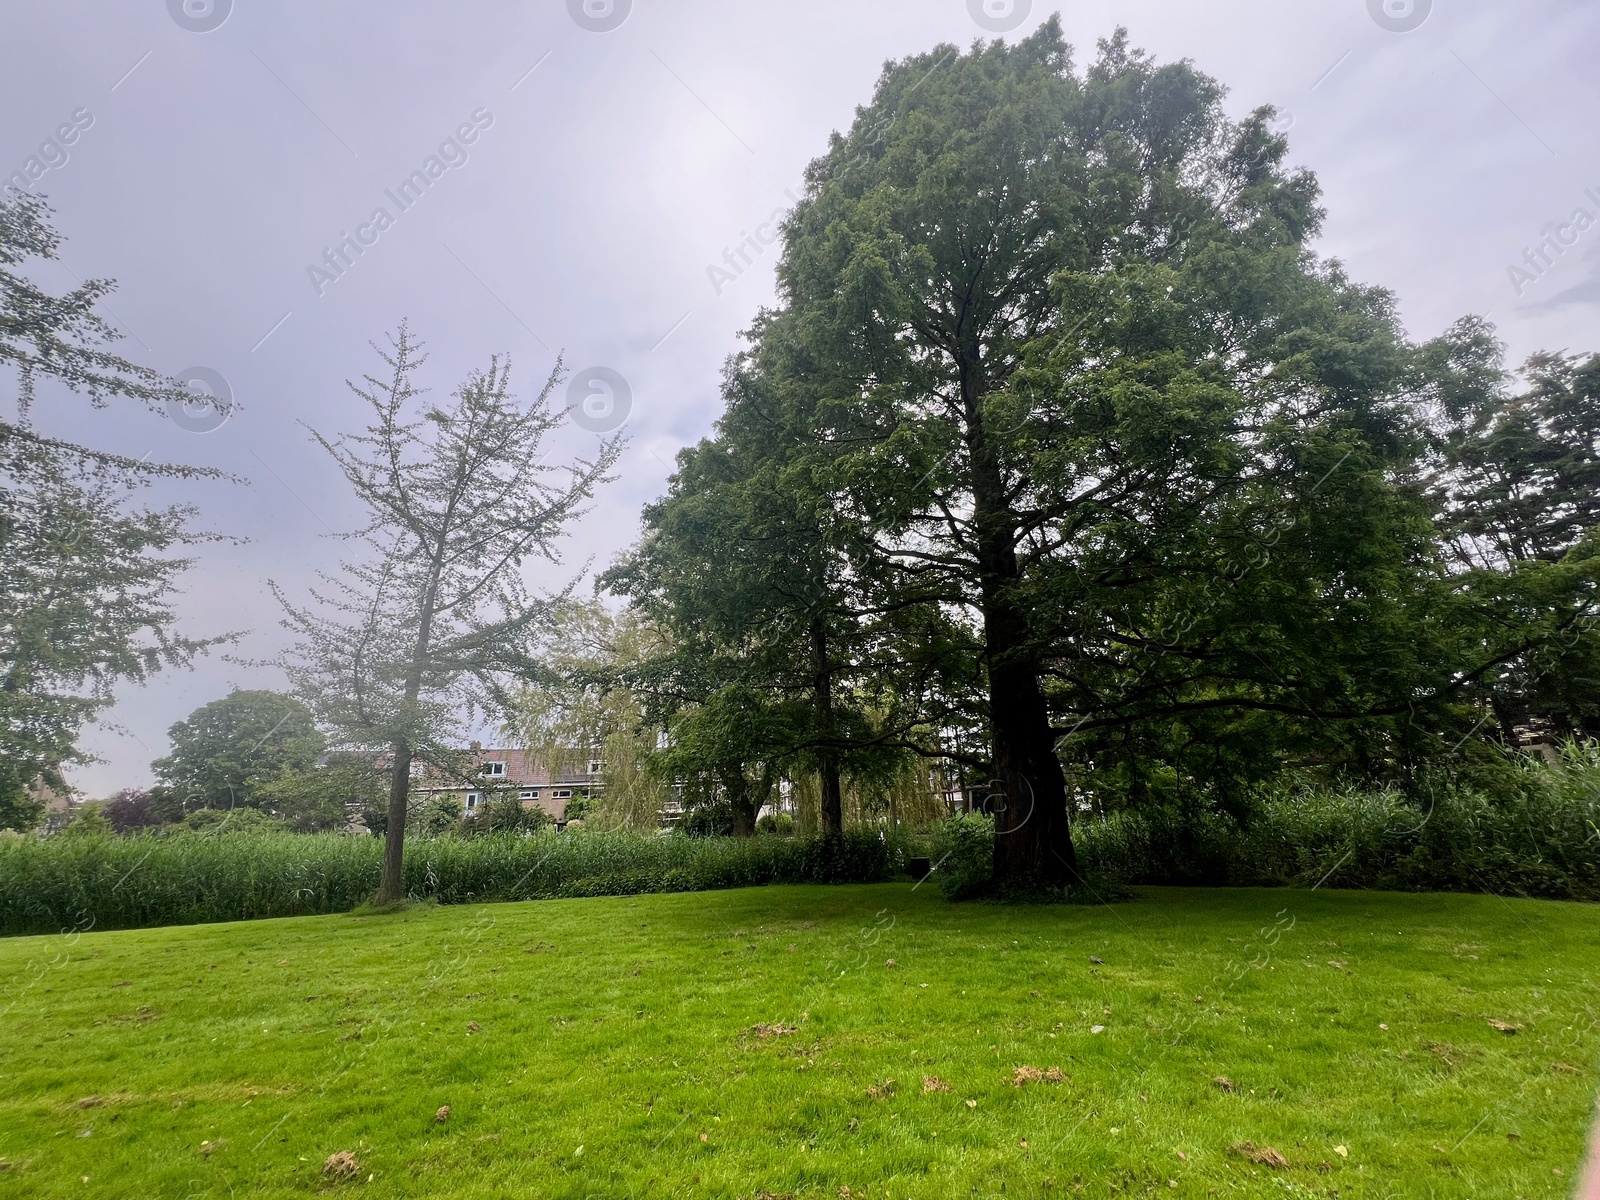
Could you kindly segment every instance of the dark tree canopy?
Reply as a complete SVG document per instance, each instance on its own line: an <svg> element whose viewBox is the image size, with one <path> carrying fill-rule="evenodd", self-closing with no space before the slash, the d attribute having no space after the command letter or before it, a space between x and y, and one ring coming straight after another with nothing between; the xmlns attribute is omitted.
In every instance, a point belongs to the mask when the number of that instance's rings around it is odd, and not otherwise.
<svg viewBox="0 0 1600 1200"><path fill-rule="evenodd" d="M1292 167L1270 107L1230 121L1220 86L1186 62L1158 65L1116 34L1081 73L1053 18L1021 42L947 46L886 66L871 101L806 171L806 190L785 225L777 308L758 317L724 381L725 412L713 437L682 453L666 499L646 510L644 541L606 580L671 631L677 653L657 666L680 723L676 749L705 766L722 753L729 797L810 755L835 769L865 750L920 754L953 762L995 815L998 884L1057 887L1076 878L1071 813L1125 805L1215 806L1245 815L1252 790L1293 770L1405 781L1480 725L1486 691L1572 691L1588 644L1578 637L1554 666L1531 661L1596 609L1591 566L1597 423L1593 360L1544 357L1530 364L1528 392L1511 399L1490 330L1470 321L1423 347L1406 340L1388 292L1359 284L1309 248L1323 217L1314 176Z"/></svg>

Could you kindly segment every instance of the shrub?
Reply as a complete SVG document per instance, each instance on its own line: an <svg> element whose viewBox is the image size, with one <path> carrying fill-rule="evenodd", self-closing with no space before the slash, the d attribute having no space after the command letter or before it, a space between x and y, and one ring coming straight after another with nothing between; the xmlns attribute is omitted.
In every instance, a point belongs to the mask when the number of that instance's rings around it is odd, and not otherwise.
<svg viewBox="0 0 1600 1200"><path fill-rule="evenodd" d="M346 827L350 810L364 811L385 808L387 798L383 779L370 762L341 760L317 768L288 771L270 781L254 785L254 802L285 822L294 831L304 833L341 831Z"/></svg>
<svg viewBox="0 0 1600 1200"><path fill-rule="evenodd" d="M1411 797L1394 790L1302 789L1267 797L1241 820L1217 814L1160 809L1080 823L1075 831L1084 868L1133 883L1213 884L1472 891L1559 898L1600 899L1600 748L1573 747L1552 768L1527 755L1513 755L1459 780L1422 782Z"/></svg>
<svg viewBox="0 0 1600 1200"><path fill-rule="evenodd" d="M179 829L187 832L212 835L275 832L286 830L284 823L255 808L239 807L231 810L200 809L188 814L181 823Z"/></svg>
<svg viewBox="0 0 1600 1200"><path fill-rule="evenodd" d="M756 827L758 832L774 834L782 836L791 836L795 833L796 825L794 817L788 813L779 812L765 815L758 819Z"/></svg>
<svg viewBox="0 0 1600 1200"><path fill-rule="evenodd" d="M525 808L514 794L497 794L486 799L472 816L462 820L461 831L465 836L483 836L491 834L531 834L553 824L553 819L540 807Z"/></svg>
<svg viewBox="0 0 1600 1200"><path fill-rule="evenodd" d="M76 808L69 822L57 836L75 839L90 837L101 837L113 834L115 829L97 804L87 803Z"/></svg>
<svg viewBox="0 0 1600 1200"><path fill-rule="evenodd" d="M423 802L410 818L407 824L424 837L438 837L459 828L462 820L463 810L461 802L449 795L435 795Z"/></svg>
<svg viewBox="0 0 1600 1200"><path fill-rule="evenodd" d="M696 805L683 817L679 827L682 833L690 837L703 838L731 836L733 829L733 814L731 806L725 803L709 802Z"/></svg>
<svg viewBox="0 0 1600 1200"><path fill-rule="evenodd" d="M931 856L934 860L936 877L944 894L952 899L962 899L977 895L986 889L993 875L994 823L991 817L978 813L949 817L938 825Z"/></svg>

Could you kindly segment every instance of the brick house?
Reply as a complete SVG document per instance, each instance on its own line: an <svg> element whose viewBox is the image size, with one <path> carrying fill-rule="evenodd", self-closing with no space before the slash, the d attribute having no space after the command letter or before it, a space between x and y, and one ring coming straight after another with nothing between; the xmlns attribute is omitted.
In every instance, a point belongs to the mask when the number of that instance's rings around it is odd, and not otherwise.
<svg viewBox="0 0 1600 1200"><path fill-rule="evenodd" d="M426 797L449 796L460 802L464 815L471 815L488 799L497 794L513 794L525 809L540 808L558 822L564 822L567 804L574 799L598 797L602 792L600 755L593 753L575 769L550 770L529 752L515 749L481 748L475 745L469 753L478 761L479 767L470 785L433 775L425 770L421 772L415 786L416 792Z"/></svg>

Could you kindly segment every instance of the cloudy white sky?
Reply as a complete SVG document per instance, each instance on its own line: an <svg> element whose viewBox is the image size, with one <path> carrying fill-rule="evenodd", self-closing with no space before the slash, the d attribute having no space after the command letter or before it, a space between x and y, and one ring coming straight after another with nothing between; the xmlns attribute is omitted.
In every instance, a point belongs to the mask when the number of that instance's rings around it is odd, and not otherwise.
<svg viewBox="0 0 1600 1200"><path fill-rule="evenodd" d="M564 0L271 0L7 0L0 43L0 174L41 156L58 161L34 186L48 194L67 244L52 282L65 290L77 274L119 280L104 314L125 333L121 351L168 373L204 366L223 376L243 410L220 428L200 434L131 407L103 413L57 396L40 416L52 429L125 454L220 467L249 483L185 485L209 527L249 541L204 548L181 601L189 633L249 630L236 655L262 660L282 644L267 578L297 590L338 557L328 532L352 528L360 514L305 426L336 432L362 419L343 382L372 365L369 343L407 317L432 350L427 382L445 392L491 353L509 352L525 387L537 387L561 351L569 368L611 367L631 385L630 447L612 484L568 544L568 570L607 560L636 536L639 506L662 491L675 450L705 433L716 415L718 368L772 288L772 253L717 294L706 268L787 200L804 166L867 98L884 60L990 35L961 0L586 0L603 31L584 28ZM1119 23L1160 60L1188 58L1227 85L1234 114L1271 102L1286 114L1293 158L1319 174L1329 215L1320 250L1345 261L1356 278L1394 289L1412 336L1428 337L1465 312L1488 313L1518 359L1537 348L1600 349L1600 226L1584 233L1518 295L1507 269L1580 207L1600 218L1599 7L1590 0L1394 0L1358 0L1074 0L1060 15L1080 64ZM102 760L73 774L91 796L145 781L172 722L233 686L278 686L275 671L219 657L131 688L86 743ZM466 154L338 279L318 289L307 270L386 198L474 113L481 130ZM1020 37L1057 7L1048 0L986 0ZM73 120L81 127L65 158L44 143ZM573 449L594 442L573 428Z"/></svg>

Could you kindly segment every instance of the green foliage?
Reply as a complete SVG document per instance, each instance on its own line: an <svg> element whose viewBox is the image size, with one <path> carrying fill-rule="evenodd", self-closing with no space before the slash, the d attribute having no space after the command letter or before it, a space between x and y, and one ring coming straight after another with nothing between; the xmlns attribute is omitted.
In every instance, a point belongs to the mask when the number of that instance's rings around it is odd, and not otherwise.
<svg viewBox="0 0 1600 1200"><path fill-rule="evenodd" d="M1516 745L1522 730L1553 739L1574 736L1600 737L1600 466L1600 358L1538 353L1524 366L1522 388L1516 389L1502 365L1503 348L1486 322L1468 318L1422 349L1433 370L1436 416L1429 428L1435 454L1430 482L1439 508L1439 525L1458 591L1472 603L1452 605L1447 617L1463 641L1491 664L1466 683L1463 727L1483 713L1503 744Z"/></svg>
<svg viewBox="0 0 1600 1200"><path fill-rule="evenodd" d="M436 795L427 798L407 822L420 834L427 837L438 837L459 828L463 818L463 807L461 801L450 795Z"/></svg>
<svg viewBox="0 0 1600 1200"><path fill-rule="evenodd" d="M568 599L556 607L544 656L545 678L523 689L508 733L550 772L582 771L598 751L600 793L581 814L583 820L608 828L656 829L667 795L664 773L650 769L657 731L634 688L641 682L641 668L665 652L667 644L661 629L629 609L615 615L599 600L584 602Z"/></svg>
<svg viewBox="0 0 1600 1200"><path fill-rule="evenodd" d="M1226 814L1157 808L1121 813L1083 826L1085 866L1131 883L1146 882L1463 891L1600 900L1600 751L1569 746L1556 769L1524 754L1458 779L1420 785L1415 795L1353 787L1288 791L1262 800L1242 821Z"/></svg>
<svg viewBox="0 0 1600 1200"><path fill-rule="evenodd" d="M493 792L483 800L473 814L460 822L460 831L466 836L485 836L493 834L530 834L553 827L553 818L541 807L525 807L513 791Z"/></svg>
<svg viewBox="0 0 1600 1200"><path fill-rule="evenodd" d="M44 816L46 804L30 791L30 784L39 777L36 763L28 763L0 757L0 830L28 832L37 828Z"/></svg>
<svg viewBox="0 0 1600 1200"><path fill-rule="evenodd" d="M978 813L949 817L937 827L931 854L936 880L946 896L954 900L967 899L984 893L992 885L995 828L993 819Z"/></svg>
<svg viewBox="0 0 1600 1200"><path fill-rule="evenodd" d="M791 814L783 812L765 814L758 819L757 824L758 832L782 836L793 836L796 832L796 821Z"/></svg>
<svg viewBox="0 0 1600 1200"><path fill-rule="evenodd" d="M81 757L75 744L81 727L111 702L117 681L142 681L164 667L187 665L196 654L231 638L193 639L177 634L173 599L178 578L191 562L174 551L216 538L190 530L193 507L138 508L132 499L157 478L219 478L215 470L147 463L38 434L30 421L39 381L49 381L101 408L117 399L133 400L164 417L169 406L194 403L196 395L179 383L103 349L121 335L93 310L114 284L91 278L66 294L51 295L33 281L49 275L62 240L49 223L49 207L38 197L8 189L0 198L0 370L16 371L16 418L0 423L0 826L27 827L34 823L26 789L36 780L60 788L60 767ZM53 406L61 393L45 390Z"/></svg>
<svg viewBox="0 0 1600 1200"><path fill-rule="evenodd" d="M253 789L257 803L295 831L303 833L340 831L347 825L352 811L364 814L381 813L387 802L386 779L369 759L355 755L333 755L324 766L310 770L290 770L277 778L257 784Z"/></svg>
<svg viewBox="0 0 1600 1200"><path fill-rule="evenodd" d="M734 832L734 816L731 806L719 800L708 800L690 806L681 819L679 829L686 836L693 838L707 838L732 836Z"/></svg>
<svg viewBox="0 0 1600 1200"><path fill-rule="evenodd" d="M326 742L315 727L310 710L294 697L270 691L235 689L227 696L202 706L168 730L173 751L152 764L154 770L183 801L185 808L228 808L263 805L260 788L286 775L310 772ZM292 783L282 795L297 794Z"/></svg>
<svg viewBox="0 0 1600 1200"><path fill-rule="evenodd" d="M240 807L231 810L211 809L200 809L189 812L177 828L183 832L206 835L246 835L283 832L286 828L285 823L257 809L246 807Z"/></svg>
<svg viewBox="0 0 1600 1200"><path fill-rule="evenodd" d="M376 839L260 831L271 820L252 809L233 813L241 831L235 836L155 835L0 840L0 934L53 933L78 923L105 929L349 911L370 898L378 882L383 847ZM455 905L488 901L715 889L781 882L840 882L886 880L892 871L891 848L878 836L850 834L841 840L695 838L593 830L580 836L536 835L425 838L407 842L404 869L407 897ZM225 835L229 827L217 816L204 818Z"/></svg>
<svg viewBox="0 0 1600 1200"><path fill-rule="evenodd" d="M115 831L111 823L103 813L99 805L90 803L77 806L69 822L56 836L75 840L85 838L98 838L112 835Z"/></svg>

